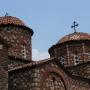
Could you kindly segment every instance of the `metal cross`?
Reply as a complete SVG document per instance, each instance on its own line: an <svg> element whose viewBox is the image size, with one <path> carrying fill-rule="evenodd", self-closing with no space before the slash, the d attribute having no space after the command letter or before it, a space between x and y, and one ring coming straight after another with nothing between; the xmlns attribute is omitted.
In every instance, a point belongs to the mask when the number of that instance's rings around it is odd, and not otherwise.
<svg viewBox="0 0 90 90"><path fill-rule="evenodd" d="M72 26L70 27L73 28L74 28L74 33L76 33L76 27L78 27L78 24L74 21Z"/></svg>
<svg viewBox="0 0 90 90"><path fill-rule="evenodd" d="M9 15L8 14L6 11L5 17Z"/></svg>

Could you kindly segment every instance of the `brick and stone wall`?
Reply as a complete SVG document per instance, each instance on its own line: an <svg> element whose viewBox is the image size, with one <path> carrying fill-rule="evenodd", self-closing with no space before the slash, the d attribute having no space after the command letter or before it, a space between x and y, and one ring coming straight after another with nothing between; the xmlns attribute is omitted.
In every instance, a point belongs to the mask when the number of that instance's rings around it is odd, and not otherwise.
<svg viewBox="0 0 90 90"><path fill-rule="evenodd" d="M0 90L8 90L8 49L7 51L8 48L4 43L0 41Z"/></svg>
<svg viewBox="0 0 90 90"><path fill-rule="evenodd" d="M81 77L90 79L90 62L87 62L87 63L76 66L66 68L72 75L81 76Z"/></svg>
<svg viewBox="0 0 90 90"><path fill-rule="evenodd" d="M4 27L0 27L0 36L7 40L7 41L13 46L9 48L8 52L10 56L12 56L24 59L31 61L32 57L32 51L31 53L32 48L31 50L32 47L31 42L31 34L28 30L24 30L23 28L12 26L8 26L6 27L5 25Z"/></svg>
<svg viewBox="0 0 90 90"><path fill-rule="evenodd" d="M65 86L61 78L60 79L60 75L59 77L58 75L54 73L50 73L46 79L45 80L43 86L43 90L65 90Z"/></svg>
<svg viewBox="0 0 90 90"><path fill-rule="evenodd" d="M59 68L58 67L55 63L53 64L48 63L50 64L41 65L31 68L28 67L28 68L18 70L9 72L9 90L51 90L55 90L56 87L57 90L61 90L58 88L61 88L63 90L68 90L63 82L64 82L61 77L61 75L60 77L56 71L58 69L55 69L55 68ZM50 70L50 72L47 72L47 70ZM43 74L46 73L47 73L47 75ZM51 68L54 68L54 69L54 72L53 69ZM55 85L55 86L53 85L54 83ZM55 81L50 81L53 80ZM45 77L45 81L44 79ZM47 85L51 85L49 86ZM46 88L48 87L48 89ZM51 77L53 78L50 78Z"/></svg>
<svg viewBox="0 0 90 90"><path fill-rule="evenodd" d="M41 65L37 65L30 67L28 65L28 67L16 70L10 71L9 74L9 90L90 90L90 86L88 82L89 81L85 81L77 78L71 77L66 73L65 72L63 69L54 62L52 61L53 62L48 62L40 64Z"/></svg>
<svg viewBox="0 0 90 90"><path fill-rule="evenodd" d="M12 57L7 58L9 59L8 66L8 70L11 69L15 68L15 67L29 63L31 62L23 59Z"/></svg>
<svg viewBox="0 0 90 90"><path fill-rule="evenodd" d="M50 56L53 57L57 57L60 61L62 56L64 59L64 66L71 66L75 65L74 54L75 56L76 52L79 58L80 63L84 63L85 62L90 61L90 41L79 41L75 42L69 42L57 45L54 47L53 48L50 52Z"/></svg>
<svg viewBox="0 0 90 90"><path fill-rule="evenodd" d="M71 78L69 79L70 85L70 89L68 90L90 90L90 85L86 80L85 82L82 78L81 80L77 78L75 79L76 78Z"/></svg>
<svg viewBox="0 0 90 90"><path fill-rule="evenodd" d="M33 68L34 69L28 69L11 72L9 72L9 90L40 90L40 77L38 71L39 73L39 71Z"/></svg>

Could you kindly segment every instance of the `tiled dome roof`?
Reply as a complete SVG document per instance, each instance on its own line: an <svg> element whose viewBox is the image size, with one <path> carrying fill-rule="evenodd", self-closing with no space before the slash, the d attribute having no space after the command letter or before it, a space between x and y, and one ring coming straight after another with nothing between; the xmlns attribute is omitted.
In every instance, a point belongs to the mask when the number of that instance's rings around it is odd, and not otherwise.
<svg viewBox="0 0 90 90"><path fill-rule="evenodd" d="M76 32L65 36L58 41L57 44L64 43L65 42L72 41L85 40L90 40L90 34L86 33L78 32Z"/></svg>
<svg viewBox="0 0 90 90"><path fill-rule="evenodd" d="M23 21L16 17L10 16L3 16L1 17L0 18L0 26L12 25L20 27L26 29L24 30L28 30L31 34L32 36L34 32L33 31L33 30L26 25L25 25Z"/></svg>
<svg viewBox="0 0 90 90"><path fill-rule="evenodd" d="M0 17L0 24L11 24L18 25L25 26L25 25L22 20L21 20L18 18L11 16L2 16L4 17Z"/></svg>

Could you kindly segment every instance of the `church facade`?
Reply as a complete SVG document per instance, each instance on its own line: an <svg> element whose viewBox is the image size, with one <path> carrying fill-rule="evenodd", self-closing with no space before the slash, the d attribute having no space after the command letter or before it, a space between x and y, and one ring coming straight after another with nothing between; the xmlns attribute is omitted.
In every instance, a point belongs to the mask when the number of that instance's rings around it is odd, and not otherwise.
<svg viewBox="0 0 90 90"><path fill-rule="evenodd" d="M33 30L24 24L24 22L18 18L11 16L2 16L4 17L0 17L0 90L90 90L90 34L81 32L75 32L65 36L60 39L56 44L51 46L48 51L50 55L50 58L39 61L33 61L32 58L32 40Z"/></svg>

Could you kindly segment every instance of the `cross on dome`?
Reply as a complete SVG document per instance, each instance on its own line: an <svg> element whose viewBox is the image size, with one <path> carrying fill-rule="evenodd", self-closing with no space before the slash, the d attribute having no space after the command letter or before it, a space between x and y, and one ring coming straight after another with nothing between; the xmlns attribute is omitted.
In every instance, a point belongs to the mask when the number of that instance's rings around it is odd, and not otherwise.
<svg viewBox="0 0 90 90"><path fill-rule="evenodd" d="M8 14L6 11L5 17L9 15Z"/></svg>
<svg viewBox="0 0 90 90"><path fill-rule="evenodd" d="M74 33L76 33L76 27L78 27L78 24L74 21L72 26L70 27L73 28L74 28Z"/></svg>

